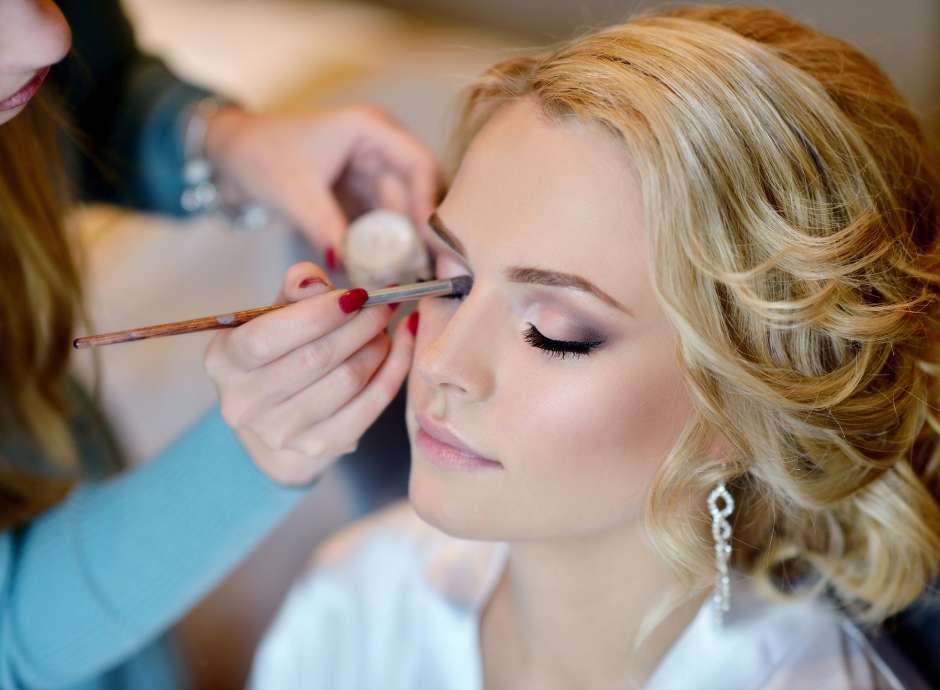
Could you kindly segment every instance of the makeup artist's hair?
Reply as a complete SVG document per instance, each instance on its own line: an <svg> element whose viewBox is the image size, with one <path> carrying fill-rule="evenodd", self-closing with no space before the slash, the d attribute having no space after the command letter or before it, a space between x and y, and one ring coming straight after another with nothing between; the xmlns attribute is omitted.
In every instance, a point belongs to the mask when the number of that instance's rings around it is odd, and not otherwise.
<svg viewBox="0 0 940 690"><path fill-rule="evenodd" d="M26 519L59 500L70 483L57 477L72 474L76 463L74 442L67 423L67 404L64 390L73 324L80 313L81 290L79 276L63 226L65 183L58 148L61 132L51 106L40 95L24 111L0 127L0 437L25 430L26 436L49 461L50 467L33 472L31 468L16 467L0 457L0 529Z"/></svg>
<svg viewBox="0 0 940 690"><path fill-rule="evenodd" d="M727 481L739 504L734 516L735 565L782 595L793 594L795 581L833 592L860 620L876 622L909 604L922 593L940 566L938 324L938 183L935 164L915 117L884 74L858 50L768 9L697 7L642 16L543 52L512 57L492 67L468 93L454 140L457 159L492 112L513 99L532 98L549 118L572 118L600 123L621 142L641 182L655 289L680 336L679 356L697 411L661 469L649 497L647 515L651 537L689 584L707 587L716 576L704 497L719 480ZM708 452L716 435L728 441L722 453Z"/></svg>

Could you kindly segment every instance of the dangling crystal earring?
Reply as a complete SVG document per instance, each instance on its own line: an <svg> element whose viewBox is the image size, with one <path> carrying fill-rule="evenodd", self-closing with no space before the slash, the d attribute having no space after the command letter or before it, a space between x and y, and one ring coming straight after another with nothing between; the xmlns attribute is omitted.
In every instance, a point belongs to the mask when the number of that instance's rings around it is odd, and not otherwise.
<svg viewBox="0 0 940 690"><path fill-rule="evenodd" d="M712 534L714 541L718 579L713 598L713 607L716 624L720 627L723 622L724 614L730 610L730 580L728 565L732 550L731 544L732 528L727 518L731 516L735 507L733 498L722 482L717 485L708 496L707 503L709 512L712 518ZM719 507L719 500L723 503Z"/></svg>

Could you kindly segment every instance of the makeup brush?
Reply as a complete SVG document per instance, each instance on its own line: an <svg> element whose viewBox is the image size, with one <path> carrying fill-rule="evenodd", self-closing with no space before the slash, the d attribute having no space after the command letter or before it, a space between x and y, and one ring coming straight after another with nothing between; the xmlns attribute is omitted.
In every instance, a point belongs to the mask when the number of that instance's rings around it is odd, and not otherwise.
<svg viewBox="0 0 940 690"><path fill-rule="evenodd" d="M280 304L229 313L96 335L80 337L73 340L73 347L78 349L188 333L236 327L254 318L289 305ZM368 298L362 308L383 304L413 301L426 297L468 294L471 288L473 279L469 274L443 280L426 281L399 286L368 291Z"/></svg>

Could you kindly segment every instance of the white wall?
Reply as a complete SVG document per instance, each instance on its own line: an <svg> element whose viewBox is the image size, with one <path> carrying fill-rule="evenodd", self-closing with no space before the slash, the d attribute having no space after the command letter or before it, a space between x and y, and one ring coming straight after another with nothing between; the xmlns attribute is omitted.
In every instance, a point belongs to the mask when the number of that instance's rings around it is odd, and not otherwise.
<svg viewBox="0 0 940 690"><path fill-rule="evenodd" d="M685 3L666 3L660 0L472 0L380 0L387 4L471 19L495 26L529 33L537 39L559 38L592 27L616 21L640 9L680 4L748 4L777 8L817 28L845 39L860 47L883 67L919 113L935 136L940 140L940 0L744 0L734 3L724 0L699 1L689 0Z"/></svg>

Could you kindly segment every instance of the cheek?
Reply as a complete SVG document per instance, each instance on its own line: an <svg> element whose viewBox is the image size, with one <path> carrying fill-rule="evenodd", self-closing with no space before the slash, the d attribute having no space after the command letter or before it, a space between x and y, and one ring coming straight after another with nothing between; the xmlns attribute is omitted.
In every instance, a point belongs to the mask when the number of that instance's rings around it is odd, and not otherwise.
<svg viewBox="0 0 940 690"><path fill-rule="evenodd" d="M458 421L486 437L489 450L506 465L506 473L484 483L457 477L448 482L432 473L412 475L412 500L438 519L431 521L465 535L489 538L515 538L596 532L640 517L648 487L691 414L692 405L682 381L671 333L664 330L634 337L613 351L580 359L557 360L521 342L490 342L490 351L501 353L492 360L495 382L490 396L467 409L456 409ZM443 331L454 311L449 305L430 304L422 309L415 354L416 362ZM408 408L428 409L438 403L433 390L413 371L409 381ZM413 421L409 413L409 429L413 436Z"/></svg>
<svg viewBox="0 0 940 690"><path fill-rule="evenodd" d="M66 55L71 45L71 34L69 26L56 4L50 0L21 0L11 3L6 0L0 0L0 53L0 95L7 95L2 87L7 91L22 84L24 78L37 69L56 63Z"/></svg>
<svg viewBox="0 0 940 690"><path fill-rule="evenodd" d="M546 374L529 380L545 382L533 396L513 402L512 408L526 410L525 418L516 420L525 447L519 447L518 461L528 480L526 491L539 502L568 507L570 513L585 516L594 511L599 519L622 517L624 510L638 515L640 503L658 470L692 412L692 405L682 381L672 344L638 343L621 354L600 359L589 367L576 367L561 375L546 370ZM546 361L545 367L566 367L566 362Z"/></svg>
<svg viewBox="0 0 940 690"><path fill-rule="evenodd" d="M0 111L0 125L1 125L11 120L22 111L25 107L25 105L21 107L13 110Z"/></svg>

